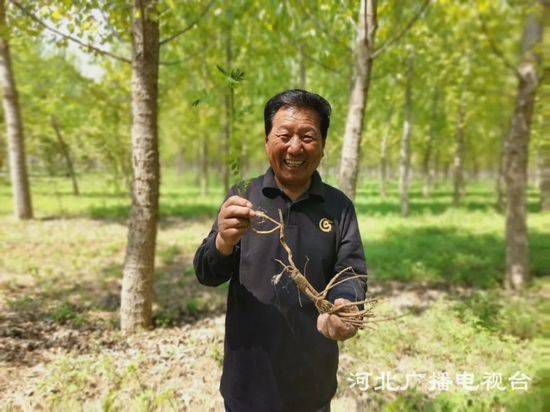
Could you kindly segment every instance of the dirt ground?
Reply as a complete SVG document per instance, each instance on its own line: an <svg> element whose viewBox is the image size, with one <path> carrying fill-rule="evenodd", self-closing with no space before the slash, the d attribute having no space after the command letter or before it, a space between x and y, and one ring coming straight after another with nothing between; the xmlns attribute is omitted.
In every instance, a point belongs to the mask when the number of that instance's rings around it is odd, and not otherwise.
<svg viewBox="0 0 550 412"><path fill-rule="evenodd" d="M161 328L127 337L109 328L87 327L76 329L50 321L2 318L0 330L1 373L0 378L0 404L10 410L33 410L42 409L41 404L53 396L61 396L66 389L62 376L76 372L83 364L84 383L77 389L83 392L75 398L81 400L81 406L86 409L98 408L98 399L105 396L109 389L105 383L105 368L117 371L123 370L133 363L137 366L139 377L144 388L170 393L170 398L178 401L167 406L168 410L223 410L223 403L218 391L223 355L224 314L208 316L199 320L177 327ZM418 313L446 292L436 289L411 288L406 289L396 284L396 288L372 290L372 295L381 297L395 308L396 313ZM333 401L333 410L363 410L365 400L343 389ZM354 363L356 359L343 346L340 362L341 370ZM108 359L111 366L105 367L100 359ZM340 381L345 381L345 376L339 376ZM94 369L99 375L94 377Z"/></svg>

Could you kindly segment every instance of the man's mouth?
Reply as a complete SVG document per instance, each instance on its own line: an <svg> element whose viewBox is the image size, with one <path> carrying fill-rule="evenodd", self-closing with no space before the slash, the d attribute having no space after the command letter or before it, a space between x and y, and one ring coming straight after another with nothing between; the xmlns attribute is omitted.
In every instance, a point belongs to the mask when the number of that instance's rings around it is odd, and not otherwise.
<svg viewBox="0 0 550 412"><path fill-rule="evenodd" d="M294 168L298 168L305 164L305 161L303 160L298 160L284 159L284 164L288 167L292 169Z"/></svg>

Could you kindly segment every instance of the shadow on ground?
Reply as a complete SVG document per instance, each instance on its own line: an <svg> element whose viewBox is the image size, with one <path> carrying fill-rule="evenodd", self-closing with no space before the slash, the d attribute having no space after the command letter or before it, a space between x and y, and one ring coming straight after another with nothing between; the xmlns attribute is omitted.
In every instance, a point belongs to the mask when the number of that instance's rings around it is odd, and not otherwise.
<svg viewBox="0 0 550 412"><path fill-rule="evenodd" d="M502 284L505 268L505 253L503 239L492 234L479 235L462 232L460 227L436 227L408 228L404 226L389 232L384 240L370 242L366 241L365 248L371 281L395 280L405 282L427 282L434 285L441 284L481 288L490 288ZM529 238L531 253L531 274L536 277L550 274L550 258L543 252L550 247L550 233L531 231Z"/></svg>
<svg viewBox="0 0 550 412"><path fill-rule="evenodd" d="M373 197L371 202L368 197L362 197L355 201L355 207L358 214L373 215L393 215L400 216L401 210L399 202L393 199L384 201L377 197ZM409 205L410 210L409 213L412 216L425 214L427 213L435 215L442 214L449 210L456 209L447 198L441 198L440 202L436 198L424 199L420 197L411 197ZM472 211L491 212L496 211L496 206L489 201L467 199L462 202L458 208L463 210ZM537 200L530 200L528 203L528 209L529 213L537 213L540 208Z"/></svg>
<svg viewBox="0 0 550 412"><path fill-rule="evenodd" d="M196 219L213 218L216 216L219 206L207 203L196 203L192 204L180 203L174 204L161 204L159 212L160 220L172 217L187 219ZM88 213L92 219L101 220L106 220L123 221L127 219L129 215L130 209L130 205L112 205L108 206L89 206Z"/></svg>
<svg viewBox="0 0 550 412"><path fill-rule="evenodd" d="M367 242L365 247L369 269L371 292L376 296L401 300L400 305L413 316L421 313L426 307L425 303L438 298L439 294L459 292L456 297L461 300L460 289L479 289L495 287L502 283L504 270L504 247L502 239L493 235L475 235L462 232L460 227L436 227L408 228L403 226L388 233L384 240ZM122 264L112 263L83 278L73 274L56 273L32 277L28 284L15 284L8 280L2 283L3 292L6 297L6 309L0 316L0 350L3 360L14 361L38 348L45 347L89 347L86 334L117 330ZM197 283L192 265L192 256L183 252L181 248L159 250L159 262L155 275L154 322L156 327L170 327L192 322L224 312L228 284L215 288L203 286ZM545 251L550 250L550 233L530 231L531 269L533 276L539 277L550 274L550 259Z"/></svg>

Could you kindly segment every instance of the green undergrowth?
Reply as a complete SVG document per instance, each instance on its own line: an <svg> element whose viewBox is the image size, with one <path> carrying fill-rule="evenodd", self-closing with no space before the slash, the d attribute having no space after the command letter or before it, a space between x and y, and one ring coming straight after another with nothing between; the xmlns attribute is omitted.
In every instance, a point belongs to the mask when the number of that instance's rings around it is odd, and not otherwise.
<svg viewBox="0 0 550 412"><path fill-rule="evenodd" d="M389 300L376 308L378 317L407 313L401 318L381 323L343 345L338 397L333 404L333 410L431 410L435 411L474 410L543 410L540 403L546 398L542 355L548 346L543 331L543 314L550 311L542 296L548 296L547 276L550 272L550 214L537 212L535 191L529 194L529 225L530 266L534 284L524 293L514 297L501 290L504 271L504 217L494 210L491 185L471 186L461 207L451 208L451 191L443 186L425 200L413 184L410 217L400 217L396 187L391 187L387 199L380 199L374 183L360 189L355 203L369 270L371 287ZM22 397L31 405L49 410L180 410L189 407L189 399L199 399L206 389L208 395L196 410L220 406L209 399L216 396L219 378L209 373L191 389L187 386L198 374L181 376L177 368L181 359L157 357L155 344L136 352L111 349L103 342L120 341L100 337L117 333L122 269L126 245L128 196L108 186L106 190L98 176L86 175L81 177L81 197L70 194L70 183L67 179L32 178L36 220L19 222L12 218L9 185L0 183L0 327L10 343L0 357L1 367L31 368L41 348L63 346L42 365L39 379L21 381ZM169 175L163 181L155 271L154 324L161 335L224 313L228 285L215 288L202 287L196 280L192 264L194 252L209 230L222 197L221 188L213 187L209 196ZM435 392L416 387L396 394L388 391L361 391L349 387L348 375L362 371L375 373L446 372L453 374L472 371L478 378L487 372L500 372L505 380L519 370L532 378L529 391L455 391ZM202 349L201 355L193 355L193 362L206 362L205 371L219 370L223 356L223 331L198 343L180 342L165 343L172 354L190 347ZM83 337L79 350L69 350L72 344L65 336L77 337L89 333L100 336L92 346ZM30 344L35 348L30 361L16 364Z"/></svg>
<svg viewBox="0 0 550 412"><path fill-rule="evenodd" d="M543 304L542 283L535 286L521 296L510 297L503 292L493 294L489 297L475 293L465 299L445 293L416 315L378 323L375 329L361 331L357 337L341 345L341 360L338 392L332 404L334 411L366 410L401 411L411 410L434 411L541 411L548 394L543 380L548 378L541 362L544 342L541 320L537 315ZM183 410L190 407L190 398L201 405L193 410L206 410L221 406L219 398L212 397L217 391L219 376L213 377L208 372L196 382L196 375L205 368L221 368L223 331L219 330L216 339L195 340L184 334L180 340L160 338L154 343L121 352L100 350L90 354L68 353L48 364L34 387L30 405L43 407L49 410ZM434 373L444 372L455 381L456 374L469 373L474 375L473 385L479 386L485 373L501 373L504 390L490 389L461 390L455 382L449 390L430 390L426 383ZM403 383L401 377L413 372L426 374L424 381L404 391L395 392L385 389L373 390L381 373L391 374L394 384ZM511 389L509 378L517 372L523 373L530 379L526 391ZM350 378L359 373L371 373L370 389L352 387ZM510 326L509 322L514 316L531 325L532 334L526 334ZM395 314L395 305L385 303L377 306L376 313L379 318ZM517 306L529 306L533 309L523 314L516 311ZM486 298L497 308L488 309ZM200 351L199 357L193 353L198 347ZM142 343L148 339L136 338Z"/></svg>
<svg viewBox="0 0 550 412"><path fill-rule="evenodd" d="M543 361L548 345L543 332L543 319L541 314L544 310L548 313L544 297L550 288L547 282L543 293L543 282L538 282L532 289L520 296L510 296L503 292L476 292L467 298L446 296L435 301L430 307L416 315L378 323L375 329L361 331L358 338L345 343L342 352L351 357L340 371L339 395L350 397L374 410L380 409L389 411L412 410L446 411L467 410L481 411L504 410L543 411L543 402L548 402L548 372ZM407 374L416 373L425 374L417 383L401 391L392 391L380 386L382 373L390 374L394 387L404 385ZM430 379L436 379L439 373L446 373L453 382L448 389L430 389ZM529 376L527 390L513 389L509 380L517 371ZM488 387L483 381L492 373L501 375L503 391ZM472 390L466 390L456 382L457 376L465 373L473 376ZM370 373L370 389L360 385L352 386L359 373ZM381 317L393 315L393 307L384 303L377 308L377 315Z"/></svg>

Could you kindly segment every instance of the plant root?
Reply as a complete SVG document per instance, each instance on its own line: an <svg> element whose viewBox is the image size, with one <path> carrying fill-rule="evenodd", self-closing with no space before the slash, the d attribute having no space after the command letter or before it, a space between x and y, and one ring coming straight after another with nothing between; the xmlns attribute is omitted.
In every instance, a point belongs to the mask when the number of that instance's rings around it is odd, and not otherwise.
<svg viewBox="0 0 550 412"><path fill-rule="evenodd" d="M373 310L377 299L367 299L354 302L350 302L337 306L326 299L328 292L336 286L350 280L357 279L366 279L366 275L356 274L352 267L347 267L340 271L335 275L321 292L317 291L297 267L295 263L292 251L286 242L284 231L285 227L282 212L279 208L279 221L272 218L262 211L255 211L256 216L272 223L275 227L265 230L259 230L253 227L251 228L255 233L263 235L273 233L279 230L279 240L281 245L287 254L288 264L278 259L274 259L282 266L281 272L272 277L272 283L277 284L281 279L284 274L288 274L297 286L298 290L309 298L315 305L319 313L326 313L338 316L344 324L361 329L367 327L367 323L374 322L373 317L374 317ZM363 309L358 308L363 305ZM349 275L344 277L345 273Z"/></svg>

